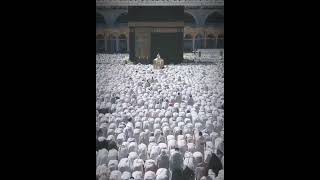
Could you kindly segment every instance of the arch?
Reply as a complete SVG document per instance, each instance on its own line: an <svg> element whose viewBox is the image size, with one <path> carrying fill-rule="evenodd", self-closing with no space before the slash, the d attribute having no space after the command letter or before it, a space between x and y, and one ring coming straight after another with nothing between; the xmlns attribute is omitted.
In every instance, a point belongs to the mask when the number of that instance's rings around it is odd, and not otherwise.
<svg viewBox="0 0 320 180"><path fill-rule="evenodd" d="M123 25L128 23L128 14L129 13L125 12L121 14L120 14L116 19L114 23L116 25Z"/></svg>
<svg viewBox="0 0 320 180"><path fill-rule="evenodd" d="M127 52L127 48L128 50L127 45L127 38L125 34L120 34L119 37L119 51L120 53L124 53Z"/></svg>
<svg viewBox="0 0 320 180"><path fill-rule="evenodd" d="M97 12L96 13L96 25L105 25L105 20L104 16Z"/></svg>
<svg viewBox="0 0 320 180"><path fill-rule="evenodd" d="M195 49L203 49L204 47L204 39L202 35L201 34L197 34L195 38Z"/></svg>
<svg viewBox="0 0 320 180"><path fill-rule="evenodd" d="M224 23L224 15L221 13L216 11L208 15L205 21L206 26L207 25L210 25L220 23Z"/></svg>
<svg viewBox="0 0 320 180"><path fill-rule="evenodd" d="M186 34L184 38L184 52L192 52L193 48L193 39L191 34Z"/></svg>
<svg viewBox="0 0 320 180"><path fill-rule="evenodd" d="M194 21L195 25L199 25L201 21L201 19L199 19L200 17L198 12L192 9L186 9L184 12L184 16L186 16L190 19L191 21L190 17L191 19L191 16ZM185 18L187 17L183 17Z"/></svg>
<svg viewBox="0 0 320 180"><path fill-rule="evenodd" d="M193 15L189 14L191 13L184 12L184 23L187 25L196 25L196 21Z"/></svg>

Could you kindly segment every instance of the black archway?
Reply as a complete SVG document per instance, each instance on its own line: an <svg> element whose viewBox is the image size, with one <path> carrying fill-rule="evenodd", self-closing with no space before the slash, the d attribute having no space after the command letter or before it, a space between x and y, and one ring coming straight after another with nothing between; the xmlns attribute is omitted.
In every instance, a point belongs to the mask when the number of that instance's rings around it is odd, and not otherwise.
<svg viewBox="0 0 320 180"><path fill-rule="evenodd" d="M127 39L126 35L122 34L119 36L119 51L120 53L124 53L127 52Z"/></svg>
<svg viewBox="0 0 320 180"><path fill-rule="evenodd" d="M197 34L199 35L196 35L195 40L195 49L203 49L204 47L204 38L201 34Z"/></svg>
<svg viewBox="0 0 320 180"><path fill-rule="evenodd" d="M222 34L218 35L218 37L217 42L218 40L217 44L217 48L220 49L224 49L224 36L225 35Z"/></svg>
<svg viewBox="0 0 320 180"><path fill-rule="evenodd" d="M208 34L206 41L206 45L208 49L216 49L217 47L217 40L216 36L215 36L212 34Z"/></svg>
<svg viewBox="0 0 320 180"><path fill-rule="evenodd" d="M108 53L116 53L116 37L113 35L109 35L107 43L108 45L107 44L108 49Z"/></svg>
<svg viewBox="0 0 320 180"><path fill-rule="evenodd" d="M205 24L208 25L223 24L224 22L224 15L218 12L214 12L210 14L206 19Z"/></svg>
<svg viewBox="0 0 320 180"><path fill-rule="evenodd" d="M185 25L190 26L196 25L196 21L194 17L190 14L185 12L184 15L184 21Z"/></svg>
<svg viewBox="0 0 320 180"><path fill-rule="evenodd" d="M117 26L123 26L121 25L126 26L127 26L128 22L128 13L126 12L121 14L117 17L117 18L114 24Z"/></svg>
<svg viewBox="0 0 320 180"><path fill-rule="evenodd" d="M193 49L193 40L191 35L190 34L186 34L184 38L184 52L191 52Z"/></svg>

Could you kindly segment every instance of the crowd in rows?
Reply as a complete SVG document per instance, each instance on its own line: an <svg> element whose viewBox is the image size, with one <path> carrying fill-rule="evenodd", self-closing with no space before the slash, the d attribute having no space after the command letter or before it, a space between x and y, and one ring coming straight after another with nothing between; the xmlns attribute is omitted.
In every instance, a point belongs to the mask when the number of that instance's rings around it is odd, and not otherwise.
<svg viewBox="0 0 320 180"><path fill-rule="evenodd" d="M96 64L106 64L104 63L113 64L124 64L126 60L127 62L129 59L129 54L125 53L126 54L96 54Z"/></svg>
<svg viewBox="0 0 320 180"><path fill-rule="evenodd" d="M131 179L146 180L203 180L224 179L224 69L223 64L190 64L168 65L159 70L155 70L152 65L109 63L96 65L96 179L103 180L127 180ZM104 56L96 56L99 58Z"/></svg>
<svg viewBox="0 0 320 180"><path fill-rule="evenodd" d="M209 63L213 63L220 62L224 60L224 55L222 53L212 52L208 52L194 51L196 52L188 53L184 53L183 56L184 60L190 62L190 61L198 63L201 62Z"/></svg>
<svg viewBox="0 0 320 180"><path fill-rule="evenodd" d="M214 63L219 61L223 61L225 57L217 54L213 54L201 53L203 54L199 56L199 53L184 53L183 56L184 61L187 62L193 62L197 63L202 62L210 62ZM96 57L96 64L124 64L128 62L129 60L129 54L97 54Z"/></svg>

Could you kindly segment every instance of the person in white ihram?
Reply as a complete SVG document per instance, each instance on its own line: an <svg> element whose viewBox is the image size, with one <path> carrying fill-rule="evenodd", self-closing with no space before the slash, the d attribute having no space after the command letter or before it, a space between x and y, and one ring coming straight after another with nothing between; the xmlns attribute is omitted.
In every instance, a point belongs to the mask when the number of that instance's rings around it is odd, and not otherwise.
<svg viewBox="0 0 320 180"><path fill-rule="evenodd" d="M158 139L158 143L157 141L158 145L160 143L166 143L166 139L163 135L163 132L161 132L159 138Z"/></svg>
<svg viewBox="0 0 320 180"><path fill-rule="evenodd" d="M202 135L202 133L203 132L199 131L198 136L194 137L196 138L195 146L196 144L196 150L202 153L203 155L204 153L205 143L206 143L205 139Z"/></svg>
<svg viewBox="0 0 320 180"><path fill-rule="evenodd" d="M194 105L194 101L192 97L192 95L190 95L187 103L188 105L193 106Z"/></svg>
<svg viewBox="0 0 320 180"><path fill-rule="evenodd" d="M199 65L195 66L185 65L170 66L158 71L152 71L152 65L123 65L112 58L105 57L106 64L97 65L97 105L96 109L97 139L96 152L97 156L96 175L99 180L115 179L136 180L144 180L144 174L154 180L169 180L155 176L156 169L166 168L172 172L173 176L172 180L194 180L204 180L223 179L224 169L224 125L223 64L211 65ZM187 142L193 145L188 151L192 151L190 161L197 158L196 165L184 169L182 175L179 161L183 160L183 148L174 149L170 158L167 139L168 135L176 135L178 131L186 136ZM148 155L149 137L152 133L157 136L156 141L152 140L151 144L158 144L159 148L166 150L155 153L153 161ZM133 173L130 161L125 161L121 164L121 159L133 159L137 155L133 152L138 152L139 166L132 166L137 168ZM149 160L147 167L151 173L143 170L143 162ZM178 145L177 141L184 138L177 138L175 143L170 144L170 150ZM210 160L208 153L203 150L211 148L213 152ZM183 132L173 129L179 124L174 121L180 121L180 128ZM211 144L205 143L208 133L211 138ZM216 110L208 111L206 106L214 106ZM118 148L112 148L111 143L116 144ZM209 127L206 122L210 115L210 119ZM182 119L178 119L180 112L186 112L181 114ZM202 118L200 112L205 114L206 118ZM215 123L211 121L217 116ZM210 81L216 82L211 86ZM217 99L212 102L208 99ZM170 111L166 117L166 111ZM104 112L105 108L109 111ZM159 130L157 134L155 129ZM131 151L130 158L128 156Z"/></svg>

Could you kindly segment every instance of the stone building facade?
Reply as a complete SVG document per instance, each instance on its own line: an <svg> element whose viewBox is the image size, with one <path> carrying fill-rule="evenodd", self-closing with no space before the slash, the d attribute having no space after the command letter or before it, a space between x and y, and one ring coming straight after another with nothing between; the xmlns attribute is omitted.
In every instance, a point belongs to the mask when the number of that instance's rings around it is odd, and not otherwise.
<svg viewBox="0 0 320 180"><path fill-rule="evenodd" d="M184 6L184 52L188 52L199 49L224 49L224 0L96 0L96 51L106 53L127 53L129 50L129 44L128 11L128 6Z"/></svg>

